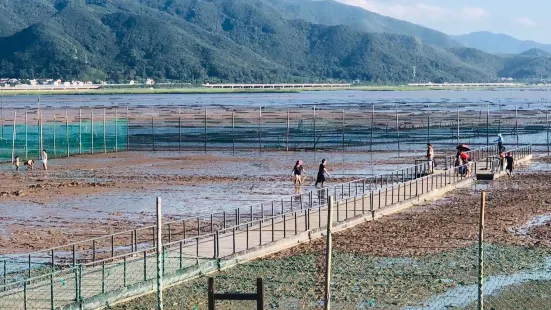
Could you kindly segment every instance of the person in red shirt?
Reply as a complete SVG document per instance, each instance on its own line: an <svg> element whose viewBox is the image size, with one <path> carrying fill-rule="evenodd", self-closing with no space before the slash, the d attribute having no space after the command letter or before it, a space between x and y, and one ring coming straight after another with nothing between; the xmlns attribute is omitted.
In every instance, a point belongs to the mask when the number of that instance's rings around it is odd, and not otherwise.
<svg viewBox="0 0 551 310"><path fill-rule="evenodd" d="M468 154L466 152L462 151L461 152L459 157L462 164L462 166L460 169L460 173L462 176L465 175L469 176L470 175L470 171L469 164L468 162L470 158Z"/></svg>

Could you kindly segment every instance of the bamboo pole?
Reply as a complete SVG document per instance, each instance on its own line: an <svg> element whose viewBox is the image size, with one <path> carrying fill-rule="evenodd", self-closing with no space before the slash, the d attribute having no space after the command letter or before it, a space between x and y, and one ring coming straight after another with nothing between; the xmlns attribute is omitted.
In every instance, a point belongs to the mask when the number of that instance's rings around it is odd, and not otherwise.
<svg viewBox="0 0 551 310"><path fill-rule="evenodd" d="M396 122L397 138L398 142L397 144L398 152L398 156L400 156L400 137L399 122L398 107L396 103Z"/></svg>
<svg viewBox="0 0 551 310"><path fill-rule="evenodd" d="M314 132L313 137L313 148L315 153L316 151L316 107L314 104L313 109L313 128Z"/></svg>
<svg viewBox="0 0 551 310"><path fill-rule="evenodd" d="M57 122L56 115L56 111L54 108L53 115L53 148L54 158L57 158L56 137L56 126Z"/></svg>
<svg viewBox="0 0 551 310"><path fill-rule="evenodd" d="M65 111L66 129L66 138L67 154L67 158L71 157L70 156L70 144L69 127L68 112L67 108Z"/></svg>
<svg viewBox="0 0 551 310"><path fill-rule="evenodd" d="M126 148L128 152L130 150L130 146L129 129L129 109L127 105L126 110L126 137L127 143Z"/></svg>
<svg viewBox="0 0 551 310"><path fill-rule="evenodd" d="M156 289L157 305L156 310L163 310L163 294L162 290L163 284L163 271L162 266L163 256L164 252L162 242L162 202L160 197L157 198L156 217L156 223L157 221L156 230Z"/></svg>
<svg viewBox="0 0 551 310"><path fill-rule="evenodd" d="M91 112L91 154L94 154L94 110L92 107Z"/></svg>
<svg viewBox="0 0 551 310"><path fill-rule="evenodd" d="M25 111L25 159L28 159L28 111Z"/></svg>
<svg viewBox="0 0 551 310"><path fill-rule="evenodd" d="M209 108L205 107L204 116L204 152L207 153L207 127L208 113L208 109Z"/></svg>
<svg viewBox="0 0 551 310"><path fill-rule="evenodd" d="M235 153L235 110L233 110L232 113L232 151L234 155Z"/></svg>
<svg viewBox="0 0 551 310"><path fill-rule="evenodd" d="M486 125L487 137L487 146L489 146L489 110L490 112L489 107L489 105L487 105Z"/></svg>
<svg viewBox="0 0 551 310"><path fill-rule="evenodd" d="M459 108L457 108L457 145L461 144L460 143L460 123Z"/></svg>
<svg viewBox="0 0 551 310"><path fill-rule="evenodd" d="M259 125L259 152L262 153L262 106L260 106L259 111L259 117L258 121Z"/></svg>
<svg viewBox="0 0 551 310"><path fill-rule="evenodd" d="M334 197L330 195L329 200L327 217L326 240L326 247L325 260L326 264L325 273L325 302L324 309L329 310L331 307L331 290L330 286L331 278L332 253L332 211L334 203Z"/></svg>
<svg viewBox="0 0 551 310"><path fill-rule="evenodd" d="M82 154L82 110L83 109L79 108L79 154Z"/></svg>
<svg viewBox="0 0 551 310"><path fill-rule="evenodd" d="M478 310L484 310L483 299L483 290L484 260L483 249L484 231L485 209L486 197L486 193L484 190L481 194L481 204L479 220L479 233L478 256Z"/></svg>
<svg viewBox="0 0 551 310"><path fill-rule="evenodd" d="M345 111L343 108L342 113L342 147L343 153L345 150Z"/></svg>
<svg viewBox="0 0 551 310"><path fill-rule="evenodd" d="M15 149L16 131L16 120L17 114L15 110L14 113L13 125L12 136L12 163L14 163L15 159Z"/></svg>
<svg viewBox="0 0 551 310"><path fill-rule="evenodd" d="M516 141L516 145L518 148L519 142L518 125L518 108L515 104L515 120L516 126L515 124Z"/></svg>
<svg viewBox="0 0 551 310"><path fill-rule="evenodd" d="M43 141L43 133L42 126L43 128L42 119L42 113L40 109L40 96L38 99L38 104L39 122L39 146L40 144L38 155L40 159L40 156L41 152L44 148Z"/></svg>
<svg viewBox="0 0 551 310"><path fill-rule="evenodd" d="M118 108L116 108L115 111L115 152L118 152Z"/></svg>
<svg viewBox="0 0 551 310"><path fill-rule="evenodd" d="M289 142L290 124L290 111L288 107L287 112L287 121L286 140L286 150L288 153L289 149Z"/></svg>
<svg viewBox="0 0 551 310"><path fill-rule="evenodd" d="M107 109L103 108L103 139L104 153L107 153L106 136L106 110Z"/></svg>
<svg viewBox="0 0 551 310"><path fill-rule="evenodd" d="M374 125L374 113L375 109L374 108L374 104L372 104L371 121L370 144L370 153L373 149L372 150L373 145L373 141Z"/></svg>
<svg viewBox="0 0 551 310"><path fill-rule="evenodd" d="M547 142L547 150L548 156L550 152L549 135L549 123L548 110L546 106L546 120Z"/></svg>

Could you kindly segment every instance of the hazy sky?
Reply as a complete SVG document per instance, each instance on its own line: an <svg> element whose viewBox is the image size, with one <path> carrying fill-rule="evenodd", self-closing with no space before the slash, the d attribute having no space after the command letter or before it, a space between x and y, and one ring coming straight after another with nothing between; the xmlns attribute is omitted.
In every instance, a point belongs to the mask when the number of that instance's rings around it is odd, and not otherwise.
<svg viewBox="0 0 551 310"><path fill-rule="evenodd" d="M362 7L380 14L385 15L419 24L442 31L449 34L462 34L477 31L488 31L507 34L523 40L534 40L543 43L551 43L551 20L548 16L551 11L551 0L457 0L453 1L447 0L336 0L341 2Z"/></svg>

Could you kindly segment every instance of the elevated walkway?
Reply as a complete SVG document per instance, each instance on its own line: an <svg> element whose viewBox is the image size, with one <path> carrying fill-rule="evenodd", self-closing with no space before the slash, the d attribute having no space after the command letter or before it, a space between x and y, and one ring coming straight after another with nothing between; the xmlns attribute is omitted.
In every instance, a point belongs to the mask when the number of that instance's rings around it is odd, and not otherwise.
<svg viewBox="0 0 551 310"><path fill-rule="evenodd" d="M263 212L262 217L241 223L239 213L234 224L206 232L198 228L196 236L188 236L178 239L179 234L170 226L168 231L174 239L162 245L161 268L165 286L175 284L203 274L219 270L287 248L323 235L327 222L329 196L334 196L337 201L333 208L334 231L346 229L355 225L401 211L423 201L436 198L456 188L473 184L474 178L461 175L456 167L419 177L418 173L422 166L416 169L406 169L381 178L377 177L317 190L300 197L290 209L283 207L277 213L273 203L270 212ZM132 252L118 255L111 249L111 256L96 259L89 262L76 263L76 246L73 244L73 266L53 272L49 268L36 270L32 277L10 282L0 287L0 309L93 309L110 305L125 299L154 291L157 272L157 262L156 249L151 246L135 246L136 239L132 239ZM531 158L531 147L527 146L515 151L519 162ZM476 176L479 162L472 162ZM45 274L35 275L39 270Z"/></svg>

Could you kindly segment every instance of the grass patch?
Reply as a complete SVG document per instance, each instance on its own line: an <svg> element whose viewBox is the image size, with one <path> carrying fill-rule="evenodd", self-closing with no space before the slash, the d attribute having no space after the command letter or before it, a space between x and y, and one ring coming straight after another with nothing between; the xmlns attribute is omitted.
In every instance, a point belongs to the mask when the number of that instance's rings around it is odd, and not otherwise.
<svg viewBox="0 0 551 310"><path fill-rule="evenodd" d="M404 257L396 258L384 258L368 257L342 252L334 252L332 275L332 302L335 309L364 309L373 307L388 309L399 309L405 306L419 306L430 297L458 287L477 284L477 246L472 246L450 252L415 258ZM284 258L259 260L238 266L214 275L217 292L255 292L255 278L262 277L265 282L266 309L320 309L323 305L324 257L320 254L299 255ZM508 246L487 245L485 251L487 259L485 273L486 277L511 274L522 271L546 268L546 257L551 256L551 251L545 249ZM207 309L207 277L202 277L164 290L165 309ZM155 304L155 295L147 295L115 307L111 309L153 309ZM216 309L236 309L253 308L242 302L219 302Z"/></svg>

